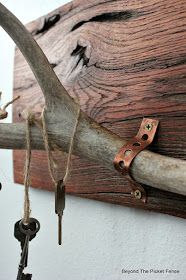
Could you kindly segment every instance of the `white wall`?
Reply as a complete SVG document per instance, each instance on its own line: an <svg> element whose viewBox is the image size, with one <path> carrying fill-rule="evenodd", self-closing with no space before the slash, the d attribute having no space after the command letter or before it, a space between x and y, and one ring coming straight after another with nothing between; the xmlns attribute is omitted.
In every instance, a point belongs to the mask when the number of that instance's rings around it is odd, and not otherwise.
<svg viewBox="0 0 186 280"><path fill-rule="evenodd" d="M158 279L186 280L186 258L185 254L186 244L186 224L184 220L165 215L136 210L104 203L67 196L67 200L63 225L63 239L65 244L61 247L57 246L57 219L54 213L54 195L50 193L31 189L32 216L38 218L41 224L41 229L37 237L30 244L28 271L32 273L35 280L63 279L70 280L111 280L130 279L134 280L147 279ZM20 250L19 244L13 236L14 223L21 218L23 211L23 187L13 183L12 168L12 152L0 150L0 180L4 186L0 194L0 280L7 280L16 279ZM16 0L18 1L6 0L2 1L22 22L26 23L54 9L68 1ZM0 29L0 88L3 92L3 103L10 100L12 95L12 82L14 45L10 38ZM122 273L122 269L176 269L181 272L174 274L163 274L153 273L145 275L141 273L129 275Z"/></svg>

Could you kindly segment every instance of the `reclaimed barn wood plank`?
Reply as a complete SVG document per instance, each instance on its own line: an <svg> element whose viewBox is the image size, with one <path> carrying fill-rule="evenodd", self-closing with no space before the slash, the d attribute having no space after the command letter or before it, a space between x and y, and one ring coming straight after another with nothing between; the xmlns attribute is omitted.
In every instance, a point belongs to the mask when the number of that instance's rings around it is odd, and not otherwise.
<svg viewBox="0 0 186 280"><path fill-rule="evenodd" d="M102 1L98 0L84 1L74 1L27 25L27 27L44 51L59 78L71 96L77 98L83 110L98 122L126 139L135 136L143 116L147 117L158 118L160 122L159 132L151 149L159 153L179 158L186 159L186 53L185 49L186 39L186 4L185 0L135 1ZM112 173L104 168L78 158L74 156L71 178L67 187L67 192L71 194L128 206L144 208L186 218L186 197L165 192L146 186L148 197L148 203L144 205L130 198L130 187L126 179L116 172ZM41 91L30 69L20 51L16 48L15 57L14 80L14 95L20 94L21 98L14 106L13 118L15 122L22 121L21 113L25 107L29 106L38 116L42 109L44 101ZM52 186L48 172L45 152L34 151L32 163L32 186L51 190ZM14 177L16 182L23 183L24 151L14 151ZM64 173L66 155L57 155L59 166L59 175Z"/></svg>

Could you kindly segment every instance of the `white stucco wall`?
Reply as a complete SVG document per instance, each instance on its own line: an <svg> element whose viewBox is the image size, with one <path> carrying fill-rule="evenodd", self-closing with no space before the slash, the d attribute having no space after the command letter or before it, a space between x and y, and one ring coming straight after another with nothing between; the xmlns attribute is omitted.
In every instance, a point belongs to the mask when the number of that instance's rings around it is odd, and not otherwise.
<svg viewBox="0 0 186 280"><path fill-rule="evenodd" d="M157 279L186 280L186 224L184 220L166 215L152 213L74 197L67 196L63 227L63 238L64 244L61 248L57 244L57 218L54 213L54 197L52 193L31 189L32 216L38 218L41 224L41 229L37 237L30 244L28 272L33 273L33 280L57 280L61 279L72 280L119 280L128 279L135 280L148 279L153 280ZM14 222L21 218L23 211L23 187L13 183L12 152L0 150L0 180L4 186L0 194L0 280L7 280L16 279L16 276L20 253L20 247L13 235ZM12 92L14 44L8 36L0 28L0 88L3 92L3 103L11 99ZM22 22L26 23L60 6L68 1L19 0L15 1L9 0L3 0L2 3L8 7ZM170 273L141 273L140 269L154 269L161 270L172 269L179 270L178 274ZM122 273L122 269L139 270L139 272L128 274ZM12 121L10 117L5 121Z"/></svg>

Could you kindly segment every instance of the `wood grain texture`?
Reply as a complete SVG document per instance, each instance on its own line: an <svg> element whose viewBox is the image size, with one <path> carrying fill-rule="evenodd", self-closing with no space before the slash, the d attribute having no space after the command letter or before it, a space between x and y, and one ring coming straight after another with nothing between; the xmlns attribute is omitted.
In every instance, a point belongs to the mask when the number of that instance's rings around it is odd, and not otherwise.
<svg viewBox="0 0 186 280"><path fill-rule="evenodd" d="M177 158L186 159L186 53L185 49L186 39L186 4L185 0L147 1L92 1L74 1L27 25L28 28L46 54L56 73L71 96L76 97L81 105L82 110L98 122L124 138L129 139L136 134L143 116L160 119L158 136L151 148L154 151ZM185 197L154 189L146 186L148 197L148 203L144 205L130 198L130 186L124 178L115 172L112 173L104 168L78 158L74 156L71 178L67 187L67 193L134 207L138 207L170 214L186 218L186 201ZM15 56L14 85L14 95L21 95L21 99L14 105L13 121L22 121L21 112L28 106L39 115L43 106L44 99L32 73L19 50L16 49ZM34 152L32 162L32 186L52 190L44 152ZM14 150L14 176L16 182L22 183L23 177L24 152ZM57 155L59 166L59 174L63 174L65 165L65 155Z"/></svg>

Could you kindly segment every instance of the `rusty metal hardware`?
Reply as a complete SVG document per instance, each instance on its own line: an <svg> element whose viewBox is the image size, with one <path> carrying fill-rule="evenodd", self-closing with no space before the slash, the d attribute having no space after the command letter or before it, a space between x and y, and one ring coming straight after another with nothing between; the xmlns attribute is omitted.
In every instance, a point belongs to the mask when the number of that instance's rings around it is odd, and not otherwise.
<svg viewBox="0 0 186 280"><path fill-rule="evenodd" d="M133 138L122 147L116 155L114 161L114 165L117 170L123 174L127 176L126 177L130 182L130 183L132 190L131 195L136 199L140 200L145 203L147 198L146 197L146 193L143 187L132 178L129 170L132 162L137 155L137 154L143 150L152 143L153 140L158 127L159 121L154 119L143 118L140 128L136 136Z"/></svg>

